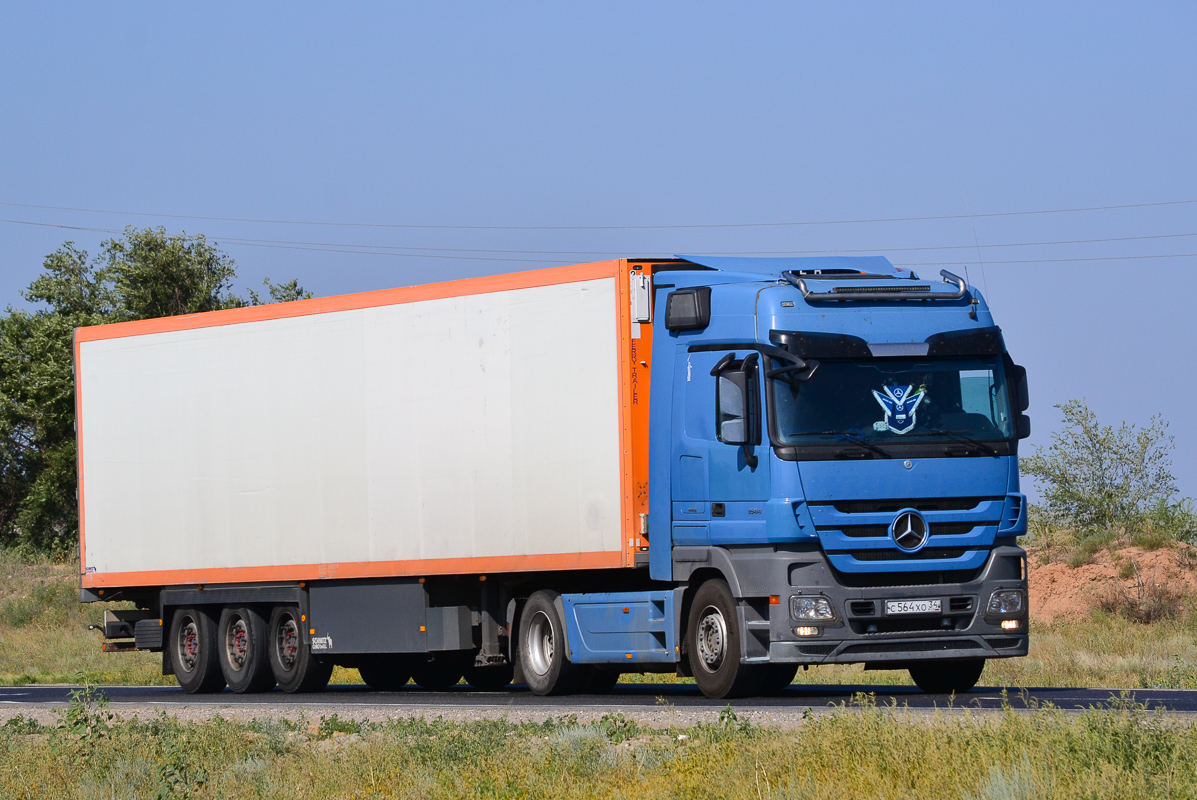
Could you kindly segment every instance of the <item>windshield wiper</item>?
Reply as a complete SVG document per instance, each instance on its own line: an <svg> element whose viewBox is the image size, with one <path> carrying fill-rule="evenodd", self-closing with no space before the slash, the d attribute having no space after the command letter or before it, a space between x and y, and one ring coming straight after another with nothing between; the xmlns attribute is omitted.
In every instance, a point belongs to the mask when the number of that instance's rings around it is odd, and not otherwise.
<svg viewBox="0 0 1197 800"><path fill-rule="evenodd" d="M970 437L961 431L938 429L923 431L915 435L924 436L937 435L950 437L960 442L970 444L974 446L982 452L987 455L995 457L999 455L995 449L983 442Z"/></svg>
<svg viewBox="0 0 1197 800"><path fill-rule="evenodd" d="M845 431L828 430L817 432L817 435L831 435L840 436L851 442L877 454L885 458L892 458L891 454L872 444L863 438L855 434Z"/></svg>

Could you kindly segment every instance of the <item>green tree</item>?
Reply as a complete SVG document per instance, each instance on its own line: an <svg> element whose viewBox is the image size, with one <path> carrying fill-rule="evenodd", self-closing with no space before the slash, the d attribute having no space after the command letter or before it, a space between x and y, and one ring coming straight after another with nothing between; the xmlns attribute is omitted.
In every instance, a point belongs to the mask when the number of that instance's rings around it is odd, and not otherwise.
<svg viewBox="0 0 1197 800"><path fill-rule="evenodd" d="M0 318L0 545L66 556L77 543L76 450L74 427L73 334L76 327L256 305L263 302L255 291L246 300L231 292L236 269L233 260L201 236L169 235L163 229L126 229L123 237L102 242L100 254L93 259L69 241L45 259L42 274L21 294L39 309L30 312L9 307ZM267 279L264 283L273 302L311 298L294 280L276 286Z"/></svg>
<svg viewBox="0 0 1197 800"><path fill-rule="evenodd" d="M1062 429L1053 434L1050 445L1021 460L1021 471L1034 479L1043 499L1043 509L1051 519L1078 530L1109 529L1137 529L1154 521L1169 526L1190 516L1190 500L1177 500L1177 486L1171 470L1171 453L1175 440L1168 432L1168 424L1158 415L1144 428L1123 422L1119 427L1101 425L1084 399L1075 399L1056 406L1063 413L1064 423Z"/></svg>

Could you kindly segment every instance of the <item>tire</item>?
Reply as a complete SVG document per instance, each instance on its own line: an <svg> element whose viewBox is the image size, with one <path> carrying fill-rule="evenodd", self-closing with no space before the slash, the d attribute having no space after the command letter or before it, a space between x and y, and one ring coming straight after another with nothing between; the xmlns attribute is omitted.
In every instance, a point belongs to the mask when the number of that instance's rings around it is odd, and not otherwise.
<svg viewBox="0 0 1197 800"><path fill-rule="evenodd" d="M584 670L582 679L580 683L580 692L586 694L609 694L614 688L622 675L619 671L590 666Z"/></svg>
<svg viewBox="0 0 1197 800"><path fill-rule="evenodd" d="M363 682L372 689L379 691L393 692L402 689L409 681L411 677L410 664L400 656L367 656L358 666L358 670Z"/></svg>
<svg viewBox="0 0 1197 800"><path fill-rule="evenodd" d="M791 685L796 675L798 668L798 664L770 664L764 668L764 675L761 690L762 694L779 694Z"/></svg>
<svg viewBox="0 0 1197 800"><path fill-rule="evenodd" d="M958 659L931 663L910 667L909 672L913 680L924 693L934 694L964 693L972 689L980 678L985 665L985 659Z"/></svg>
<svg viewBox="0 0 1197 800"><path fill-rule="evenodd" d="M565 646L564 623L556 607L557 593L541 590L532 594L525 604L520 616L519 633L519 657L524 679L532 692L540 696L569 694L577 689L578 672L575 666L569 662Z"/></svg>
<svg viewBox="0 0 1197 800"><path fill-rule="evenodd" d="M185 691L192 694L217 692L223 689L225 682L218 659L217 625L208 612L201 608L183 608L175 611L172 619L167 646L169 650L172 667L180 685Z"/></svg>
<svg viewBox="0 0 1197 800"><path fill-rule="evenodd" d="M421 688L431 691L446 691L459 683L465 671L467 655L472 660L472 653L464 654L457 651L441 651L430 654L426 659L417 661L412 668L412 678Z"/></svg>
<svg viewBox="0 0 1197 800"><path fill-rule="evenodd" d="M330 678L334 666L332 660L314 656L304 639L300 612L296 606L278 606L273 609L269 626L268 648L272 673L281 690L289 693L314 692L323 690Z"/></svg>
<svg viewBox="0 0 1197 800"><path fill-rule="evenodd" d="M223 609L217 629L217 651L221 672L230 689L236 693L264 692L269 690L276 684L269 662L267 623L257 611L244 607Z"/></svg>
<svg viewBox="0 0 1197 800"><path fill-rule="evenodd" d="M500 691L511 685L514 675L514 665L507 663L478 667L472 665L466 668L464 675L467 682L475 688L484 691Z"/></svg>
<svg viewBox="0 0 1197 800"><path fill-rule="evenodd" d="M751 696L759 691L766 675L758 666L741 664L740 631L736 603L725 580L715 579L703 583L694 595L688 620L686 638L690 664L697 684L705 696L718 699Z"/></svg>

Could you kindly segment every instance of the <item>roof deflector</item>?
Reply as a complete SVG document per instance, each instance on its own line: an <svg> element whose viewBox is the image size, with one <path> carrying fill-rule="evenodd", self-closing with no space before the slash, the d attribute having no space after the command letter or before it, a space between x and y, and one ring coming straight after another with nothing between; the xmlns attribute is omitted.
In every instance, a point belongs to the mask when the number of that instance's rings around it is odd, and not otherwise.
<svg viewBox="0 0 1197 800"><path fill-rule="evenodd" d="M910 277L912 273L907 270L895 268L885 256L830 256L808 257L757 257L680 255L676 257L698 264L722 271L757 273L776 275L789 271L804 273L808 272L841 273L868 273L890 277Z"/></svg>
<svg viewBox="0 0 1197 800"><path fill-rule="evenodd" d="M934 291L929 282L904 281L892 280L866 282L862 279L882 277L875 275L833 275L829 276L813 275L800 276L794 272L783 272L783 277L799 289L808 302L858 300L960 300L968 293L965 280L946 270L940 270L944 284L954 285L954 291ZM852 279L850 283L834 285L827 291L814 291L808 287L807 280L840 281L846 278Z"/></svg>

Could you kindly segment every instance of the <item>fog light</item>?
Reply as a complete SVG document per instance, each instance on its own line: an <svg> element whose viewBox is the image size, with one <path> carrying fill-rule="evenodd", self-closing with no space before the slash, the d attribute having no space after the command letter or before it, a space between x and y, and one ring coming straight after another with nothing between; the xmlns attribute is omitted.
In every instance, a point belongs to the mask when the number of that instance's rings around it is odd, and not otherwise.
<svg viewBox="0 0 1197 800"><path fill-rule="evenodd" d="M989 601L987 609L988 614L999 614L1004 615L1021 613L1024 608L1024 593L1020 590L998 590L993 593Z"/></svg>
<svg viewBox="0 0 1197 800"><path fill-rule="evenodd" d="M1001 628L1004 630L1016 630L1020 627L1021 623L1019 620L1003 620L1001 623Z"/></svg>
<svg viewBox="0 0 1197 800"><path fill-rule="evenodd" d="M834 612L828 599L821 596L790 596L790 613L792 618L798 620L831 620L835 617Z"/></svg>
<svg viewBox="0 0 1197 800"><path fill-rule="evenodd" d="M818 636L821 630L819 627L811 626L800 626L795 628L795 632L798 636L803 637Z"/></svg>

